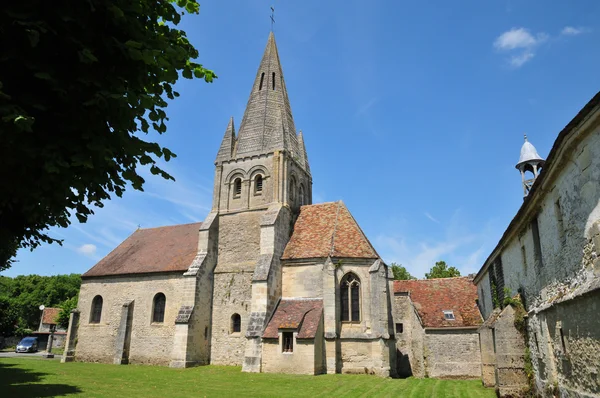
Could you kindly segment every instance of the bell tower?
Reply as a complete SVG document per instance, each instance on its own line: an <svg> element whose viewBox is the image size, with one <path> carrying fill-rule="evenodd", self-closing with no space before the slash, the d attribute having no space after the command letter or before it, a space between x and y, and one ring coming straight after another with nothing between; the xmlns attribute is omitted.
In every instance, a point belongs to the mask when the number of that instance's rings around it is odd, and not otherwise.
<svg viewBox="0 0 600 398"><path fill-rule="evenodd" d="M525 198L529 193L533 184L537 178L541 170L544 165L545 161L538 153L536 149L528 140L527 135L523 135L525 141L521 149L519 161L515 167L521 172L524 193Z"/></svg>

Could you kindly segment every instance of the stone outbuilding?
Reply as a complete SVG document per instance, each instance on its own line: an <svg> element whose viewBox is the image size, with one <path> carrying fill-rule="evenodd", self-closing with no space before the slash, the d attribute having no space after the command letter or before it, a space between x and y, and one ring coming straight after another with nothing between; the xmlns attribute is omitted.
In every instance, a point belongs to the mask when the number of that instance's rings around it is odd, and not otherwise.
<svg viewBox="0 0 600 398"><path fill-rule="evenodd" d="M395 326L397 371L400 376L432 377L441 378L481 378L481 362L478 329L483 321L477 305L477 291L471 277L457 277L425 280L394 281L393 318Z"/></svg>

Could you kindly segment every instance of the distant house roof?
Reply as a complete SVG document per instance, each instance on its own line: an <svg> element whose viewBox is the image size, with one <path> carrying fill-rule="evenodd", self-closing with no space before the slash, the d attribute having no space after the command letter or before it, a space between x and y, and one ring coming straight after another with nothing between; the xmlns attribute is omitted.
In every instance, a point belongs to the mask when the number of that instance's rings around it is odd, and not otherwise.
<svg viewBox="0 0 600 398"><path fill-rule="evenodd" d="M323 303L321 299L282 299L279 304L273 316L269 322L263 334L263 338L278 338L278 333L279 329L294 329L298 331L297 338L314 338L316 334L323 311Z"/></svg>
<svg viewBox="0 0 600 398"><path fill-rule="evenodd" d="M166 272L185 271L189 268L198 251L198 245L199 229L202 223L191 223L178 225L137 230L92 268L81 276L85 277Z"/></svg>
<svg viewBox="0 0 600 398"><path fill-rule="evenodd" d="M300 214L295 224L292 236L285 249L282 259L297 259L326 257L357 258L379 258L377 253L355 220L342 201L301 206Z"/></svg>
<svg viewBox="0 0 600 398"><path fill-rule="evenodd" d="M478 296L476 287L470 277L456 277L425 280L412 280L394 281L394 293L408 293L420 317L424 327L475 327L481 325L482 318L476 302ZM444 311L452 311L454 315L454 320L445 319Z"/></svg>
<svg viewBox="0 0 600 398"><path fill-rule="evenodd" d="M57 324L57 318L60 311L60 308L46 308L43 310L42 323L43 324Z"/></svg>

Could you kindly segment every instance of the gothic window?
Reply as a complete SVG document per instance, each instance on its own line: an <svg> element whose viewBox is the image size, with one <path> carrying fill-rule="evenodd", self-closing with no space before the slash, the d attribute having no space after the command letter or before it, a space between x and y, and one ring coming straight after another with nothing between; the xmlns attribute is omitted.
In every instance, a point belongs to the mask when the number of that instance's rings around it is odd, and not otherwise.
<svg viewBox="0 0 600 398"><path fill-rule="evenodd" d="M261 194L263 190L263 176L259 174L255 178L255 184L254 188L255 194Z"/></svg>
<svg viewBox="0 0 600 398"><path fill-rule="evenodd" d="M157 293L154 298L153 303L153 311L152 322L156 323L160 323L164 322L165 309L166 305L166 296L162 293Z"/></svg>
<svg viewBox="0 0 600 398"><path fill-rule="evenodd" d="M97 294L92 301L92 305L90 319L90 323L100 323L102 310L103 300L101 296Z"/></svg>
<svg viewBox="0 0 600 398"><path fill-rule="evenodd" d="M295 199L296 189L296 181L294 177L293 176L290 178L289 195L289 202L291 202L293 203Z"/></svg>
<svg viewBox="0 0 600 398"><path fill-rule="evenodd" d="M300 206L302 206L306 204L305 201L305 196L304 187L301 183L300 185L299 190L299 202Z"/></svg>
<svg viewBox="0 0 600 398"><path fill-rule="evenodd" d="M360 281L356 275L349 273L342 280L340 287L341 320L344 322L360 322Z"/></svg>
<svg viewBox="0 0 600 398"><path fill-rule="evenodd" d="M236 313L232 315L231 320L231 333L239 333L241 330L241 316L238 314Z"/></svg>
<svg viewBox="0 0 600 398"><path fill-rule="evenodd" d="M275 90L275 72L273 72L272 75L272 89Z"/></svg>
<svg viewBox="0 0 600 398"><path fill-rule="evenodd" d="M283 332L282 335L282 352L287 353L292 353L293 351L293 332Z"/></svg>
<svg viewBox="0 0 600 398"><path fill-rule="evenodd" d="M242 186L242 182L241 178L236 178L234 182L233 196L234 198L238 198L241 197Z"/></svg>
<svg viewBox="0 0 600 398"><path fill-rule="evenodd" d="M261 75L261 77L259 87L259 91L262 90L264 79L265 74L264 71Z"/></svg>

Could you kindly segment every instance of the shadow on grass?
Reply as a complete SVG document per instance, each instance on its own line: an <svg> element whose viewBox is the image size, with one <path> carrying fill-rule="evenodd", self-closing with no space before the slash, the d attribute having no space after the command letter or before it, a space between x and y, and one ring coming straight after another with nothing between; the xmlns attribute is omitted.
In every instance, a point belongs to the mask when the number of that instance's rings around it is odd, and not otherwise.
<svg viewBox="0 0 600 398"><path fill-rule="evenodd" d="M0 363L0 391L2 391L2 396L11 397L20 397L24 398L65 396L82 392L78 387L64 384L41 384L43 377L48 373L35 372L21 368L14 364Z"/></svg>

